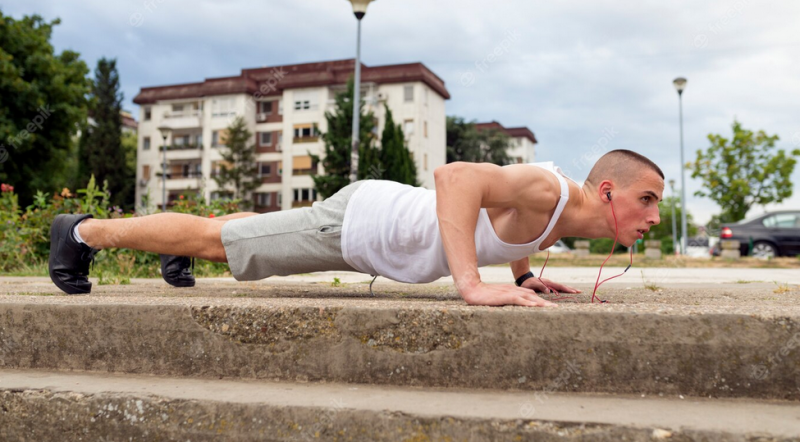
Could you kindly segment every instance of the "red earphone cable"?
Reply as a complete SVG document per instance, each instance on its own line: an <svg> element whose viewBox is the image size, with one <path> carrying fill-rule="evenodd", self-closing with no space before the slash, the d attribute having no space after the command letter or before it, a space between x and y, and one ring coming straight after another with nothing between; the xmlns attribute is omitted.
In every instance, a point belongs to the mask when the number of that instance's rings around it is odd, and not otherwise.
<svg viewBox="0 0 800 442"><path fill-rule="evenodd" d="M614 210L613 205L613 201L609 199L610 204L611 202L612 216L614 217L615 225L615 237L614 242L612 246L612 251L600 267L594 290L593 290L591 302L593 303L596 297L601 303L606 303L606 300L601 300L595 296L597 290L601 284L609 280L623 275L632 265L632 256L633 250L631 246L630 253L630 263L624 271L620 274L606 279L598 283L603 267L613 254L614 252L618 237L618 228L617 221Z"/></svg>
<svg viewBox="0 0 800 442"><path fill-rule="evenodd" d="M601 265L593 292L591 301L593 304L596 297L602 303L607 303L607 300L600 300L600 298L596 296L596 292L600 285L605 282L623 275L628 270L632 267L633 247L630 248L630 263L622 273L608 278L598 283L603 268L605 264L610 258L614 252L618 237L618 226L613 205L613 201L609 199L615 223L615 237L611 252ZM541 278L544 270L549 259L549 249L548 254L540 272L540 274L537 278L545 287L557 295L561 294L560 293L546 284ZM570 296L566 297L562 297L550 299L550 301L556 301L566 299L576 299L573 297Z"/></svg>

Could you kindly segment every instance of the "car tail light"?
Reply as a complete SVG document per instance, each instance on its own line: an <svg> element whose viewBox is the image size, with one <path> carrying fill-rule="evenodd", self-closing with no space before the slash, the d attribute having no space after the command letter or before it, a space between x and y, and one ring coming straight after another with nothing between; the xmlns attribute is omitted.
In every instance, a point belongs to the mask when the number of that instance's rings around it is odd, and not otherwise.
<svg viewBox="0 0 800 442"><path fill-rule="evenodd" d="M730 238L734 235L733 234L732 230L728 227L723 227L721 233L720 238L727 239L725 238Z"/></svg>

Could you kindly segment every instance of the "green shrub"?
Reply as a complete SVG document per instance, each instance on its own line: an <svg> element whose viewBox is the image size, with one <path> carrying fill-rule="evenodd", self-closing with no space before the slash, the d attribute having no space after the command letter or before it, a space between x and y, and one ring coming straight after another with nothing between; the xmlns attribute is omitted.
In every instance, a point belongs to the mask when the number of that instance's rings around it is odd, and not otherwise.
<svg viewBox="0 0 800 442"><path fill-rule="evenodd" d="M124 213L119 207L109 207L109 193L105 184L102 190L97 187L93 176L86 188L78 190L76 196L67 188L50 196L40 191L35 195L33 204L24 209L20 208L13 186L2 184L0 195L0 271L4 273L36 271L46 273L50 243L50 226L57 215L67 213L90 213L97 219L117 219L141 216L135 213ZM101 278L103 284L110 283L125 284L132 278L159 278L160 261L157 254L126 249L109 248L96 255L93 273ZM238 211L238 202L217 200L207 204L199 193L181 198L172 208L173 212L185 213L208 217L217 217ZM229 270L227 264L196 260L195 274L199 276L220 275Z"/></svg>

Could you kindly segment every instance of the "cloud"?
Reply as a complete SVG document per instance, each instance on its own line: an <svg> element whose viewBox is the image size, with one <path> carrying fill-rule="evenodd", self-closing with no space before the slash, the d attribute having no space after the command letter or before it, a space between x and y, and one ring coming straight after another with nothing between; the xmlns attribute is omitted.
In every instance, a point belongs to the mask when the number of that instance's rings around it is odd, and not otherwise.
<svg viewBox="0 0 800 442"><path fill-rule="evenodd" d="M673 78L684 75L689 81L684 97L686 162L692 159L696 150L707 147L707 133L728 134L734 117L750 128L780 135L782 148L790 148L793 134L800 132L798 109L800 62L795 55L800 47L796 26L800 19L800 3L787 0L764 3L751 0L696 2L580 2L573 0L551 2L452 0L379 0L371 4L363 25L363 60L370 65L422 61L444 79L453 97L447 104L447 114L478 120L496 120L508 126L526 125L534 131L539 139L538 160L552 160L570 170L569 163L593 147L609 127L618 132L606 148L627 148L645 154L661 165L667 177L680 181L677 95L671 84ZM347 1L298 0L269 2L196 0L101 1L7 0L3 12L14 16L37 13L48 19L63 18L53 35L56 48L77 50L92 67L100 56L117 57L127 108L136 108L130 101L141 87L203 80L207 77L236 75L242 68L354 57L356 24ZM702 223L719 210L707 200L689 197L688 208ZM477 66L500 45L504 53L482 70ZM688 195L699 189L700 181L688 179ZM800 207L800 194L783 206ZM583 180L588 170L580 170L576 179ZM518 37L504 46L510 33ZM800 170L793 179L800 184Z"/></svg>

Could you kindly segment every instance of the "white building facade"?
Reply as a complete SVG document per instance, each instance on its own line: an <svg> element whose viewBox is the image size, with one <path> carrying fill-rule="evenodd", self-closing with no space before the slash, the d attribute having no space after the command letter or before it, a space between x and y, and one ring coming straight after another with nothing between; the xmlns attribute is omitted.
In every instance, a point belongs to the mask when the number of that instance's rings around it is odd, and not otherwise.
<svg viewBox="0 0 800 442"><path fill-rule="evenodd" d="M140 107L137 161L137 206L147 200L151 206L160 206L162 201L162 182L163 140L159 127L170 127L166 142L166 185L168 202L174 201L180 194L203 189L205 199L215 198L220 192L213 178L221 166L220 150L224 144L226 129L237 115L244 118L250 131L254 133L261 184L253 196L257 212L265 212L306 206L320 199L313 187L312 173L324 173L321 164L313 164L309 154L324 155L324 144L319 134L328 130L325 112L334 110L334 96L343 89L354 68L354 60L337 61L241 70L240 76L204 80L199 83L143 88L134 100ZM408 147L416 162L418 179L426 188L434 188L433 170L446 161L445 100L450 98L443 81L420 63L371 67L362 65L362 96L365 103L364 112L373 111L377 121L376 137L379 143L385 120L384 103L392 112L395 123L403 126Z"/></svg>
<svg viewBox="0 0 800 442"><path fill-rule="evenodd" d="M513 163L534 163L536 157L535 148L538 143L533 132L527 127L517 127L507 128L495 121L485 123L476 123L476 128L478 131L489 130L498 130L508 135L511 140L511 145L508 150L508 154Z"/></svg>

